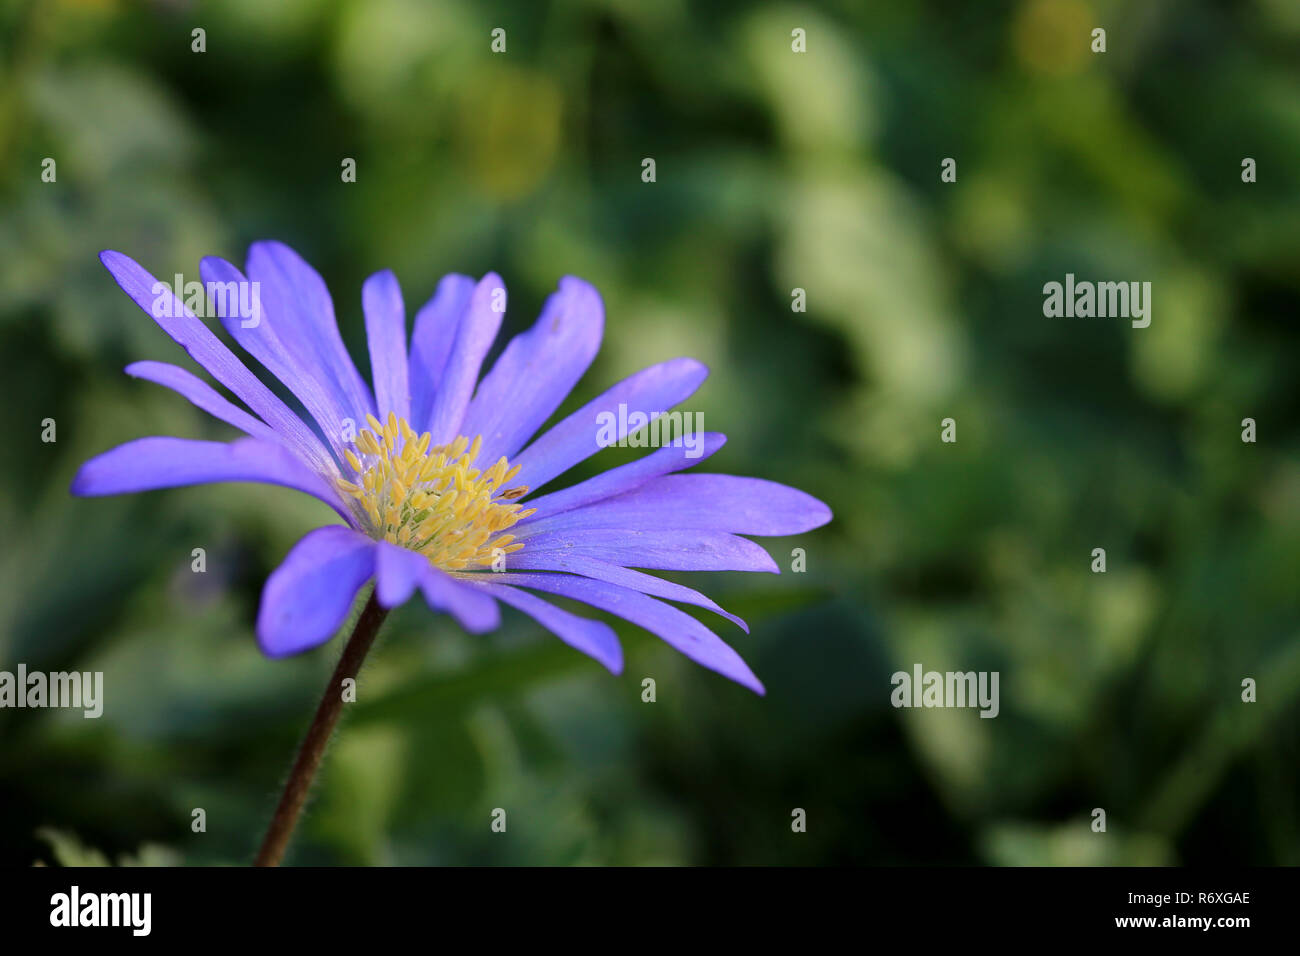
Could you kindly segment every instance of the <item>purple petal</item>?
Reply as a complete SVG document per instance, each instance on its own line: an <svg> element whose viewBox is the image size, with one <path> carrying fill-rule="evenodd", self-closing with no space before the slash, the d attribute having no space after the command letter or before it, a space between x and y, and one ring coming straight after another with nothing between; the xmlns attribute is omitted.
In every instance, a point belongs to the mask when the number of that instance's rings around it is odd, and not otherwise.
<svg viewBox="0 0 1300 956"><path fill-rule="evenodd" d="M171 389L208 414L241 430L252 436L273 443L283 443L284 439L266 424L219 395L213 388L191 373L177 366L166 363L153 361L140 361L127 366L125 370L128 375L158 384Z"/></svg>
<svg viewBox="0 0 1300 956"><path fill-rule="evenodd" d="M481 633L495 629L500 624L499 611L491 597L468 588L458 580L433 567L426 556L382 540L376 547L376 596L382 606L392 608L405 603L418 586L434 610L452 614L470 633Z"/></svg>
<svg viewBox="0 0 1300 956"><path fill-rule="evenodd" d="M253 320L228 309L221 312L220 319L227 332L295 395L319 426L338 460L342 461L346 443L343 436L356 430L365 413L352 408L314 356L314 346L296 320L294 310L283 301L283 292L276 286L262 286L259 311L255 324L245 325ZM220 257L210 256L200 262L200 272L206 286L238 284L250 281L233 265ZM353 429L347 429L347 420L352 421Z"/></svg>
<svg viewBox="0 0 1300 956"><path fill-rule="evenodd" d="M501 279L494 273L488 273L477 285L457 329L456 338L434 397L427 429L432 435L432 444L436 446L449 443L461 433L461 426L484 359L496 336L503 318L505 289Z"/></svg>
<svg viewBox="0 0 1300 956"><path fill-rule="evenodd" d="M386 420L390 410L400 418L409 420L410 409L404 304L397 279L391 271L384 270L369 277L363 285L362 298L374 386L379 420Z"/></svg>
<svg viewBox="0 0 1300 956"><path fill-rule="evenodd" d="M583 602L618 616L655 634L689 658L759 693L764 693L763 686L736 652L705 626L686 613L636 591L613 584L565 574L492 572L493 582L516 585L559 595Z"/></svg>
<svg viewBox="0 0 1300 956"><path fill-rule="evenodd" d="M514 337L478 387L460 431L468 437L483 435L483 447L479 460L485 464L514 455L560 405L591 364L599 348L604 326L604 306L595 288L581 279L567 276L560 280L558 291L548 298L539 318L531 329Z"/></svg>
<svg viewBox="0 0 1300 956"><path fill-rule="evenodd" d="M595 659L614 674L621 674L623 665L622 649L613 630L602 622L580 617L556 606L530 593L489 580L491 574L464 575L464 580L530 616L569 645Z"/></svg>
<svg viewBox="0 0 1300 956"><path fill-rule="evenodd" d="M304 369L315 372L332 391L343 416L359 421L373 409L372 397L341 339L328 289L319 274L290 247L274 240L252 243L246 262L248 277L260 283L263 312L267 321L283 326L279 334L290 346L303 350L298 357Z"/></svg>
<svg viewBox="0 0 1300 956"><path fill-rule="evenodd" d="M419 586L429 565L428 557L386 541L378 541L376 545L376 563L375 570L377 599L384 608L393 608L404 604Z"/></svg>
<svg viewBox="0 0 1300 956"><path fill-rule="evenodd" d="M190 485L232 481L249 481L289 487L309 494L328 504L346 520L352 519L339 496L324 479L282 446L253 438L243 438L230 443L163 437L144 437L126 443L99 455L81 466L71 485L71 494L84 497L122 494Z"/></svg>
<svg viewBox="0 0 1300 956"><path fill-rule="evenodd" d="M303 459L323 471L334 467L332 457L307 426L273 393L198 319L162 284L128 256L106 249L100 255L101 261L122 289L175 341L200 365L280 434Z"/></svg>
<svg viewBox="0 0 1300 956"><path fill-rule="evenodd" d="M650 415L666 411L693 394L708 374L707 368L693 359L679 358L647 368L622 381L548 430L530 445L513 461L522 468L515 482L537 489L600 450L600 415L613 414L620 423L614 441L625 436L623 417L618 415L618 405Z"/></svg>
<svg viewBox="0 0 1300 956"><path fill-rule="evenodd" d="M476 284L469 276L449 274L441 280L433 297L417 312L412 335L410 353L411 416L408 420L416 429L423 429L429 420L435 393L440 382L461 320L465 313Z"/></svg>
<svg viewBox="0 0 1300 956"><path fill-rule="evenodd" d="M661 530L689 529L769 536L798 534L828 523L832 515L827 505L797 489L762 479L712 474L686 474L656 478L627 493L586 507L535 520L517 534L521 540L541 530L600 528L641 528Z"/></svg>
<svg viewBox="0 0 1300 956"><path fill-rule="evenodd" d="M718 433L703 433L696 457L688 457L693 450L685 447L664 447L638 460L609 470L571 487L528 501L528 506L537 509L537 514L520 522L517 527L522 528L541 518L588 505L631 490L654 478L690 467L711 456L725 444L726 436Z"/></svg>
<svg viewBox="0 0 1300 956"><path fill-rule="evenodd" d="M469 633L482 633L496 629L500 623L500 612L491 596L475 589L426 562L426 569L421 578L420 587L430 608L452 614Z"/></svg>
<svg viewBox="0 0 1300 956"><path fill-rule="evenodd" d="M706 608L731 621L747 633L750 629L743 619L726 611L705 595L690 588L649 575L585 556L558 551L532 552L526 549L509 557L509 567L514 570L562 571L615 584L650 595Z"/></svg>
<svg viewBox="0 0 1300 956"><path fill-rule="evenodd" d="M615 529L546 531L528 538L526 548L518 554L545 551L559 551L622 566L659 570L714 571L726 570L779 573L779 569L768 553L756 543L729 533L697 531L658 531Z"/></svg>
<svg viewBox="0 0 1300 956"><path fill-rule="evenodd" d="M346 617L357 593L375 571L374 541L354 530L339 526L330 526L312 530L296 544L279 567L269 577L264 587L257 622L258 642L266 656L277 658L301 652L324 643L336 633Z"/></svg>

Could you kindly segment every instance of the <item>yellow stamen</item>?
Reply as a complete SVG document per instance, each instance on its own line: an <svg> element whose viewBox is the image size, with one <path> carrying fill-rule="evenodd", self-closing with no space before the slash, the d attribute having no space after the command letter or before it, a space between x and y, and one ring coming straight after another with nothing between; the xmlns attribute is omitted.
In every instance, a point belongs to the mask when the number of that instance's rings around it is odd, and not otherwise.
<svg viewBox="0 0 1300 956"><path fill-rule="evenodd" d="M528 487L502 488L520 472L503 457L484 470L473 467L482 447L482 437L459 436L446 446L431 446L431 434L415 432L407 421L390 412L385 423L367 414L367 425L354 442L356 451L346 450L343 455L354 473L335 482L371 536L417 551L445 571L492 566L495 554L516 552L524 546L510 534L500 534L534 511L512 502L527 493Z"/></svg>

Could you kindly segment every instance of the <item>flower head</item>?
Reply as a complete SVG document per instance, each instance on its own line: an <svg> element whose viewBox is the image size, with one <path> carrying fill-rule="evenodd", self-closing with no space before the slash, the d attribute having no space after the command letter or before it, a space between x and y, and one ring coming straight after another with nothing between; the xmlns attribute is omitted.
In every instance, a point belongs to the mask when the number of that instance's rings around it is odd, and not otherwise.
<svg viewBox="0 0 1300 956"><path fill-rule="evenodd" d="M219 481L253 481L292 487L328 503L345 523L316 528L303 537L265 584L256 626L260 647L275 658L325 643L338 630L360 589L374 579L376 600L387 609L406 602L418 589L432 609L452 614L471 633L499 625L498 600L519 610L618 674L622 649L608 624L563 610L537 593L575 599L648 629L693 660L761 693L763 687L737 653L702 623L664 600L707 608L747 630L746 624L697 591L648 574L644 570L779 570L765 551L743 536L800 534L831 520L828 507L800 491L761 479L683 472L721 448L725 436L706 432L695 451L680 441L559 491L535 493L577 464L690 397L708 374L702 364L683 357L643 369L537 435L587 369L600 346L605 310L596 289L578 278L564 277L532 328L512 338L485 376L479 373L501 325L506 296L500 277L446 276L416 316L408 342L402 294L391 271L367 279L361 292L374 389L366 384L342 343L325 283L301 257L280 242L253 244L244 271L217 257L203 259L200 272L210 297L248 303L233 291L253 283L255 315L218 307L223 328L300 402L312 425L281 400L168 288L124 254L106 250L100 258L123 290L245 407L234 404L192 373L164 362L136 362L127 374L163 385L248 436L228 443L164 437L141 437L83 464L71 486L74 495L107 495ZM617 410L640 411L643 419L621 415L609 426Z"/></svg>

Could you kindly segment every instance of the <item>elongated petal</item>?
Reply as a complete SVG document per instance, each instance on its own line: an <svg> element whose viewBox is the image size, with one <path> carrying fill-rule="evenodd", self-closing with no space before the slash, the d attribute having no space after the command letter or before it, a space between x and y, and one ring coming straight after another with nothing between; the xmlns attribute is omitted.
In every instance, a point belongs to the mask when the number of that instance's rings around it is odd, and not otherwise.
<svg viewBox="0 0 1300 956"><path fill-rule="evenodd" d="M779 569L768 553L756 543L729 533L692 530L672 531L615 529L563 530L540 533L529 538L524 553L532 554L542 551L558 551L595 559L622 566L655 570L714 571L726 570L779 573Z"/></svg>
<svg viewBox="0 0 1300 956"><path fill-rule="evenodd" d="M362 298L376 402L380 420L386 420L390 411L400 418L410 420L410 406L404 305L397 279L391 271L385 270L370 276L363 285Z"/></svg>
<svg viewBox="0 0 1300 956"><path fill-rule="evenodd" d="M277 658L304 651L328 641L342 625L357 593L375 571L374 542L359 532L340 526L328 526L311 531L295 545L283 562L269 577L264 587L257 622L258 642L266 655Z"/></svg>
<svg viewBox="0 0 1300 956"><path fill-rule="evenodd" d="M564 574L503 572L492 574L492 581L538 590L571 598L604 610L654 633L687 657L760 694L764 693L763 686L736 652L705 626L686 613L639 592L615 584Z"/></svg>
<svg viewBox="0 0 1300 956"><path fill-rule="evenodd" d="M287 441L302 458L324 472L335 466L329 453L302 420L258 379L217 337L178 300L165 284L159 282L136 262L121 253L106 250L100 254L101 261L122 289L175 341L202 367L239 398Z"/></svg>
<svg viewBox="0 0 1300 956"><path fill-rule="evenodd" d="M708 374L707 368L693 359L679 358L647 368L622 381L545 432L514 460L521 468L516 483L537 489L601 449L603 415L613 415L618 426L610 437L614 442L625 436L624 417L619 415L619 406L649 415L666 411L692 395Z"/></svg>
<svg viewBox="0 0 1300 956"><path fill-rule="evenodd" d="M411 338L409 373L411 392L411 416L409 420L415 427L423 429L429 420L436 391L441 380L458 329L476 285L471 277L450 273L441 280L433 297L417 312Z"/></svg>
<svg viewBox="0 0 1300 956"><path fill-rule="evenodd" d="M224 398L205 382L186 370L171 364L153 361L140 361L127 366L125 370L128 375L158 384L173 390L210 415L245 432L251 436L281 445L285 440L266 424Z"/></svg>
<svg viewBox="0 0 1300 956"><path fill-rule="evenodd" d="M421 576L420 587L430 608L450 614L470 633L482 633L496 629L500 623L500 610L490 595L475 589L426 562L426 570Z"/></svg>
<svg viewBox="0 0 1300 956"><path fill-rule="evenodd" d="M371 395L346 349L339 332L330 295L322 277L288 245L274 241L261 241L251 244L246 265L249 278L260 283L263 310L268 320L288 326L280 336L293 347L302 349L301 361L304 368L317 371L332 390L343 415L358 420L373 410Z"/></svg>
<svg viewBox="0 0 1300 956"><path fill-rule="evenodd" d="M690 588L646 574L593 558L556 551L532 552L525 550L508 558L510 570L561 571L609 582L654 596L706 608L731 621L748 633L750 629L744 620L726 611L705 595Z"/></svg>
<svg viewBox="0 0 1300 956"><path fill-rule="evenodd" d="M630 492L583 508L536 520L518 533L520 539L543 530L626 527L667 530L682 529L717 531L768 536L798 534L827 523L832 515L827 505L799 490L763 479L711 474L668 475L646 483Z"/></svg>
<svg viewBox="0 0 1300 956"><path fill-rule="evenodd" d="M419 586L430 563L425 556L386 541L376 542L376 598L384 608L393 608L404 604Z"/></svg>
<svg viewBox="0 0 1300 956"><path fill-rule="evenodd" d="M447 444L461 433L461 426L483 362L497 334L504 316L505 288L499 276L490 272L477 284L457 329L457 334L433 400L427 431L431 432L433 446Z"/></svg>
<svg viewBox="0 0 1300 956"><path fill-rule="evenodd" d="M478 387L460 431L468 437L483 435L481 462L491 463L501 456L513 456L561 404L590 365L599 348L604 326L604 305L595 288L581 279L569 276L560 280L558 291L548 298L539 318L531 329L514 337Z"/></svg>
<svg viewBox="0 0 1300 956"><path fill-rule="evenodd" d="M289 487L309 494L328 504L346 520L350 520L349 513L338 495L325 480L282 446L254 438L243 438L230 443L163 437L145 437L128 442L96 457L82 465L71 485L71 492L78 496L101 496L217 482L248 481Z"/></svg>
<svg viewBox="0 0 1300 956"><path fill-rule="evenodd" d="M615 674L621 674L623 666L623 656L621 646L613 630L602 622L581 617L558 607L528 592L489 580L489 574L465 578L474 586L527 614L566 643L593 658Z"/></svg>
<svg viewBox="0 0 1300 956"><path fill-rule="evenodd" d="M404 604L418 587L432 609L453 615L470 633L481 633L495 629L500 623L499 611L491 596L467 587L464 583L433 567L425 556L385 541L376 544L376 596L382 606L390 608Z"/></svg>
<svg viewBox="0 0 1300 956"><path fill-rule="evenodd" d="M698 447L664 447L638 460L609 470L571 487L528 501L528 507L536 509L537 514L518 523L517 527L524 528L532 521L592 504L631 490L656 477L691 467L709 457L725 444L725 436L718 433L704 433L698 437Z"/></svg>
<svg viewBox="0 0 1300 956"><path fill-rule="evenodd" d="M229 334L292 392L316 422L339 462L347 444L342 437L350 433L345 424L350 418L354 433L366 413L352 408L314 355L314 348L296 317L294 308L284 301L284 291L273 285L269 293L264 286L258 296L260 305L254 317L244 317L237 311L228 309L219 313L223 325ZM234 265L223 259L214 256L204 258L200 264L201 275L207 288L234 287L250 281Z"/></svg>

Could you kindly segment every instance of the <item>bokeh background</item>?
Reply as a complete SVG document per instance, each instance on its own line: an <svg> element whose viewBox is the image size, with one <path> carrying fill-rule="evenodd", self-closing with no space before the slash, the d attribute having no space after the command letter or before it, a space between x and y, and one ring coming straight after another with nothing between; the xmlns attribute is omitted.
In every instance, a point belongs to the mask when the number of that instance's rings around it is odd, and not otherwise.
<svg viewBox="0 0 1300 956"><path fill-rule="evenodd" d="M761 475L805 488L834 507L833 524L793 540L764 540L787 573L686 578L750 621L752 635L723 630L769 687L761 700L620 624L629 664L618 679L511 611L500 634L471 638L415 601L390 619L333 749L290 860L332 864L1300 863L1300 454L1297 446L1300 262L1300 6L1292 2L707 3L234 0L200 3L5 2L0 9L0 410L6 449L0 476L0 669L103 670L105 713L0 710L0 861L247 863L340 643L283 663L262 659L251 634L262 582L297 538L331 514L293 491L232 484L85 501L67 495L68 480L85 458L142 434L234 437L174 394L121 374L131 360L189 361L113 284L95 254L114 247L166 279L214 253L239 261L255 238L284 239L323 272L364 375L360 283L375 269L395 269L412 314L444 273L499 271L511 289L510 331L524 329L563 273L594 281L608 306L605 344L575 401L654 361L691 354L714 370L689 407L731 439L707 470ZM924 667L1001 672L1001 715L892 709L890 673ZM1041 286L1065 275L1154 283L1153 322L1043 318ZM1105 55L1088 50L1093 27L1109 31ZM957 419L957 444L939 442L943 417ZM508 809L507 834L489 831L493 808ZM942 158L958 159L958 182L940 182ZM1107 549L1108 572L1090 573L1092 548ZM1242 157L1258 161L1258 183L1241 182ZM494 27L508 31L505 55L488 49ZM357 183L340 182L343 158L357 159ZM207 573L191 572L192 548L207 549ZM657 679L657 703L640 701L644 676ZM1258 681L1258 703L1241 702L1244 677ZM792 29L806 29L807 54L791 53ZM41 182L42 158L57 160L57 183ZM1095 807L1108 811L1107 834L1089 829ZM790 574L790 550L802 547L808 570ZM1257 420L1258 443L1241 442L1244 417ZM642 158L656 159L657 183L641 182ZM57 443L41 442L42 419L57 420ZM205 28L207 52L191 53L192 28ZM791 832L792 809L807 811L807 833ZM791 311L793 288L807 290L807 313ZM207 832L191 832L192 809L206 810Z"/></svg>

